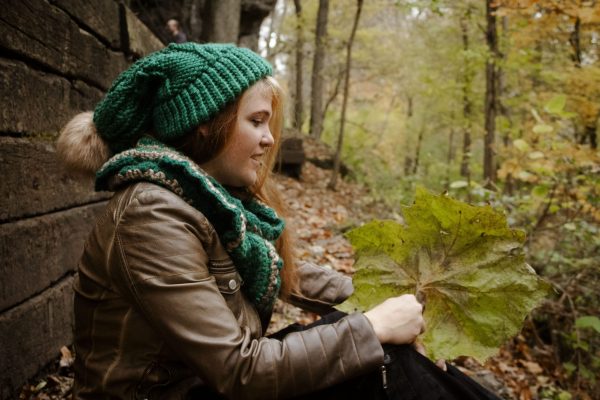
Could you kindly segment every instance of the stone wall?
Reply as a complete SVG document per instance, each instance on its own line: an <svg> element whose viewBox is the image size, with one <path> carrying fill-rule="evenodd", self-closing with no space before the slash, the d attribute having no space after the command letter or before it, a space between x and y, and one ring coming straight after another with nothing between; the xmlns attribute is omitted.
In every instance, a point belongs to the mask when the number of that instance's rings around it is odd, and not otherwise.
<svg viewBox="0 0 600 400"><path fill-rule="evenodd" d="M160 49L163 45L130 10L115 0L2 0L0 14L0 399L13 398L25 382L59 355L60 347L72 343L72 281L85 239L95 218L103 208L109 194L93 192L93 183L68 174L56 160L54 142L61 127L76 113L93 109L114 78L135 59L147 53Z"/></svg>

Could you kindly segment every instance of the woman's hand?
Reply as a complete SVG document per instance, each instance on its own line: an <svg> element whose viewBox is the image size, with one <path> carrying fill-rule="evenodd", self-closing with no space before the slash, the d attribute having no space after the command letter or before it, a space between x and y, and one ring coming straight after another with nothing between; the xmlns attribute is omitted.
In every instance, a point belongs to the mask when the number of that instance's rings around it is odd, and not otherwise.
<svg viewBox="0 0 600 400"><path fill-rule="evenodd" d="M425 349L422 344L416 340L417 336L423 332L425 327L422 314L423 310L423 306L419 303L414 295L406 295L401 296L388 299L372 309L364 313L371 323L377 336L381 343L398 344L403 344L414 343L415 349L426 357ZM445 360L438 360L435 364L440 368L445 371L447 370Z"/></svg>
<svg viewBox="0 0 600 400"><path fill-rule="evenodd" d="M364 313L371 323L378 338L381 343L398 344L405 344L412 343L416 338L424 329L424 322L422 314L423 306L419 303L414 295L405 294L401 296L390 298L386 300L372 309Z"/></svg>

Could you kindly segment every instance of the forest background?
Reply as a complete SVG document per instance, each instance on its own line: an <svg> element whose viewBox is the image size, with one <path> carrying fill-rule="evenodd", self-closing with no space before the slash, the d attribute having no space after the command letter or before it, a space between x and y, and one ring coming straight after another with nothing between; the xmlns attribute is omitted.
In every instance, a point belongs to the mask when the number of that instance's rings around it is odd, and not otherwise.
<svg viewBox="0 0 600 400"><path fill-rule="evenodd" d="M270 58L287 81L293 98L289 121L298 132L320 138L341 151L341 158L352 170L351 178L370 186L373 195L399 210L399 204L410 204L416 184L477 204L489 203L506 212L510 225L527 231L528 262L555 287L554 293L528 320L523 334L539 354L550 353L548 366L557 386L535 395L540 398L600 398L598 379L600 372L600 311L598 284L600 275L600 160L596 144L600 111L600 4L595 1L447 1L441 0L389 1L346 2L310 1L280 1L263 30L263 54ZM358 15L358 24L354 38L352 29ZM329 185L335 185L335 173ZM349 96L344 92L349 83Z"/></svg>
<svg viewBox="0 0 600 400"><path fill-rule="evenodd" d="M510 226L526 230L528 263L554 286L554 292L526 321L523 336L552 382L533 395L537 398L600 398L600 298L598 288L600 273L600 159L597 147L600 107L600 2L593 0L369 0L279 0L260 30L258 50L274 64L277 75L290 92L288 134L318 138L337 150L329 187L335 191L340 164L348 167L347 178L368 186L371 196L400 213L400 205L411 203L417 185L476 204L490 204L506 213ZM192 40L198 30L185 6L179 17ZM134 7L153 2L130 0Z"/></svg>

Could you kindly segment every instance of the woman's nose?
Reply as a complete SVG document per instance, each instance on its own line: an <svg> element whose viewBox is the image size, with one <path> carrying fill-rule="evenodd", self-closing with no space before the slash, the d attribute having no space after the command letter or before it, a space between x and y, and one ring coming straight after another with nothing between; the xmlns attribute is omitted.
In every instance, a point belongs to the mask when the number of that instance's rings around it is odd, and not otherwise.
<svg viewBox="0 0 600 400"><path fill-rule="evenodd" d="M271 133L270 129L267 129L265 133L262 136L260 144L265 147L270 147L274 145L274 138L272 134Z"/></svg>

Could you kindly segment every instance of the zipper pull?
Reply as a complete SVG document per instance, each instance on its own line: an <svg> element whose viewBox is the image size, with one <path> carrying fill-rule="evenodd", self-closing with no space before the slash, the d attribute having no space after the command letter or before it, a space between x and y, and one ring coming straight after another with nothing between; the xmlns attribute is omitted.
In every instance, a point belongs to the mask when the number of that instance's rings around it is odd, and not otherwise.
<svg viewBox="0 0 600 400"><path fill-rule="evenodd" d="M382 379L382 384L384 389L387 389L388 385L387 384L387 371L385 365L383 365L379 368L381 369Z"/></svg>

